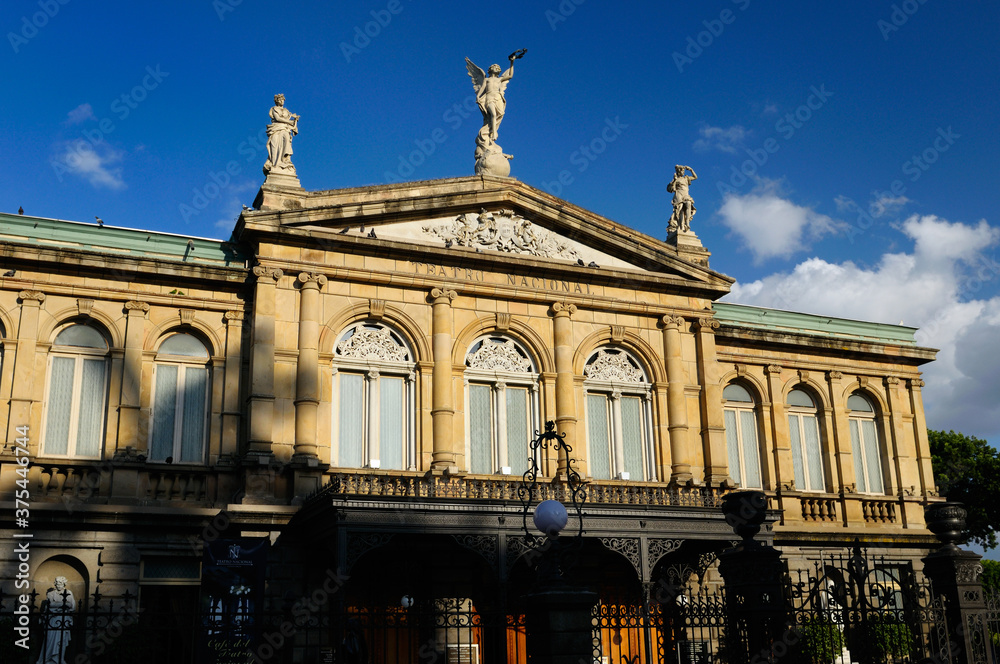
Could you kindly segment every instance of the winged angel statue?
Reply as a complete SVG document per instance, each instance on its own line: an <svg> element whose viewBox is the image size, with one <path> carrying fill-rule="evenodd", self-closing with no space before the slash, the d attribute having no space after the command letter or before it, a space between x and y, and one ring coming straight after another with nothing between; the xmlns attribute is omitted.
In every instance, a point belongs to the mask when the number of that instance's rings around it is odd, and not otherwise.
<svg viewBox="0 0 1000 664"><path fill-rule="evenodd" d="M524 56L527 50L522 48L509 56L510 67L502 73L499 65L493 63L486 73L466 57L468 74L472 80L478 105L483 116L483 125L476 139L477 148L475 153L477 174L485 173L505 176L509 174L509 163L510 155L505 155L497 142L498 130L504 116L506 107L505 91L509 80L513 77L514 61Z"/></svg>

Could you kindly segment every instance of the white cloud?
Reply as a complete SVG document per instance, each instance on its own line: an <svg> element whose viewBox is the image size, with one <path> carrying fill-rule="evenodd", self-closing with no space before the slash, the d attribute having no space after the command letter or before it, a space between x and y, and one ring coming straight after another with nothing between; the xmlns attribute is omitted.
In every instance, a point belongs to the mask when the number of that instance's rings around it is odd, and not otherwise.
<svg viewBox="0 0 1000 664"><path fill-rule="evenodd" d="M57 174L67 172L84 178L96 187L106 187L110 189L118 190L126 188L120 167L108 167L122 160L122 153L106 148L102 149L100 153L90 144L80 139L63 145L61 154L57 155L55 165Z"/></svg>
<svg viewBox="0 0 1000 664"><path fill-rule="evenodd" d="M88 120L97 120L90 103L84 103L73 109L68 113L66 123L73 125L76 124L80 124Z"/></svg>
<svg viewBox="0 0 1000 664"><path fill-rule="evenodd" d="M699 132L701 136L693 145L694 150L705 152L713 149L732 154L737 153L737 148L741 147L750 132L740 125L734 125L728 128L706 126L700 128Z"/></svg>
<svg viewBox="0 0 1000 664"><path fill-rule="evenodd" d="M984 221L972 226L931 216L912 216L900 225L900 230L914 241L912 253L885 253L873 267L861 267L850 262L830 263L817 257L801 262L789 273L777 273L747 284L735 284L727 301L864 320L898 323L920 328L916 335L917 344L940 349L937 360L923 367L927 384L923 392L929 427L937 429L952 429L1000 443L1000 335L1000 295L983 295L984 289L996 290L1000 267L990 249L1000 243L1000 230Z"/></svg>
<svg viewBox="0 0 1000 664"><path fill-rule="evenodd" d="M816 212L810 208L798 205L780 196L778 182L762 179L752 191L744 195L731 193L726 195L718 213L726 226L743 240L746 246L753 254L755 264L774 257L789 257L795 252L807 249L810 242L848 228L845 223Z"/></svg>

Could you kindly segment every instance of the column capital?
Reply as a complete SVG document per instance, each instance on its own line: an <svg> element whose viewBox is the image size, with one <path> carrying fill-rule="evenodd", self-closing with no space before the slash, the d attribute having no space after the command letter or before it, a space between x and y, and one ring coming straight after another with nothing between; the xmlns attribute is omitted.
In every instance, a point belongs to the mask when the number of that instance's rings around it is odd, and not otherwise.
<svg viewBox="0 0 1000 664"><path fill-rule="evenodd" d="M681 316L677 316L672 314L662 316L660 321L664 328L670 329L674 328L678 329L685 323L685 319Z"/></svg>
<svg viewBox="0 0 1000 664"><path fill-rule="evenodd" d="M909 379L909 386L911 390L918 390L927 384L921 379Z"/></svg>
<svg viewBox="0 0 1000 664"><path fill-rule="evenodd" d="M712 317L704 317L697 319L696 324L699 332L705 333L714 334L716 330L720 328L721 325L719 321Z"/></svg>
<svg viewBox="0 0 1000 664"><path fill-rule="evenodd" d="M770 364L766 366L766 372L769 374L780 374L782 370L782 366L775 364Z"/></svg>
<svg viewBox="0 0 1000 664"><path fill-rule="evenodd" d="M434 301L434 303L449 303L458 297L457 291L451 289L433 288L430 292L431 297Z"/></svg>
<svg viewBox="0 0 1000 664"><path fill-rule="evenodd" d="M146 302L132 300L125 303L124 307L128 315L145 315L150 309L150 304Z"/></svg>
<svg viewBox="0 0 1000 664"><path fill-rule="evenodd" d="M252 273L260 280L270 281L272 283L276 283L284 274L280 268L273 268L260 265L258 265L252 268Z"/></svg>
<svg viewBox="0 0 1000 664"><path fill-rule="evenodd" d="M833 370L828 372L827 373L827 377L828 381L833 382L840 381L843 377L843 373L839 371Z"/></svg>
<svg viewBox="0 0 1000 664"><path fill-rule="evenodd" d="M301 288L308 288L321 289L328 281L325 275L314 273L300 272L297 278Z"/></svg>
<svg viewBox="0 0 1000 664"><path fill-rule="evenodd" d="M554 302L551 306L554 315L558 317L563 316L568 317L573 315L577 310L577 306L574 304L563 302Z"/></svg>
<svg viewBox="0 0 1000 664"><path fill-rule="evenodd" d="M42 291L27 290L18 292L18 297L23 303L34 302L39 304L46 299L46 295Z"/></svg>
<svg viewBox="0 0 1000 664"><path fill-rule="evenodd" d="M231 310L224 313L224 319L226 324L240 324L244 319L244 312L241 310Z"/></svg>
<svg viewBox="0 0 1000 664"><path fill-rule="evenodd" d="M890 387L898 385L900 383L900 379L895 376L886 376L884 379L885 384Z"/></svg>

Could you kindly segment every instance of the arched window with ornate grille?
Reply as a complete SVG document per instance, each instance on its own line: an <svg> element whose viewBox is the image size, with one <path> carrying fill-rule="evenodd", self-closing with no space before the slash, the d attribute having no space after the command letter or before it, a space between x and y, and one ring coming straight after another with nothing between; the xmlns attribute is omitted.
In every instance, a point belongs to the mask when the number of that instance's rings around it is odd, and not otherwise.
<svg viewBox="0 0 1000 664"><path fill-rule="evenodd" d="M529 466L529 443L534 431L539 429L538 374L533 360L525 348L514 339L498 335L488 335L475 339L465 357L466 415L466 449L469 471L473 473L522 475Z"/></svg>
<svg viewBox="0 0 1000 664"><path fill-rule="evenodd" d="M94 326L84 323L74 323L62 328L53 341L49 358L47 396L45 407L43 442L42 450L44 455L76 458L100 458L106 421L109 344L104 334Z"/></svg>
<svg viewBox="0 0 1000 664"><path fill-rule="evenodd" d="M591 477L598 479L655 480L655 465L652 451L651 398L651 384L640 362L624 349L608 347L599 349L592 354L585 365L586 414L588 471Z"/></svg>
<svg viewBox="0 0 1000 664"><path fill-rule="evenodd" d="M748 389L737 383L733 383L723 388L724 416L730 477L742 488L763 488L761 468L761 456L758 441L758 426L756 402Z"/></svg>
<svg viewBox="0 0 1000 664"><path fill-rule="evenodd" d="M380 322L359 322L348 327L339 336L334 348L333 371L333 431L332 462L334 466L350 468L416 469L415 428L414 360L411 348L399 332Z"/></svg>

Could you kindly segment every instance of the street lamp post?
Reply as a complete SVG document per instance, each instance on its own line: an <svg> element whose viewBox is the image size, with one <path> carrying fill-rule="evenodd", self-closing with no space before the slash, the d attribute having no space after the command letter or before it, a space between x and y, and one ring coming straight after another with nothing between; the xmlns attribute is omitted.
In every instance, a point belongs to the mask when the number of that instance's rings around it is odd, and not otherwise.
<svg viewBox="0 0 1000 664"><path fill-rule="evenodd" d="M522 504L522 527L529 552L524 555L537 559L538 589L524 597L527 608L527 648L530 659L534 664L577 664L581 661L591 661L593 656L592 609L597 600L597 593L568 584L563 575L578 559L583 549L583 506L587 498L583 479L573 467L572 450L564 441L564 435L556 434L553 421L547 421L543 432L530 442L531 452L528 470L524 473L517 492ZM577 531L569 543L558 535L568 524L569 514L563 501L550 499L540 502L534 509L533 524L545 537L536 536L528 527L528 514L534 501L539 497L538 460L539 452L551 446L557 453L566 455L566 475L556 481L561 485L555 495L569 501L579 523Z"/></svg>

